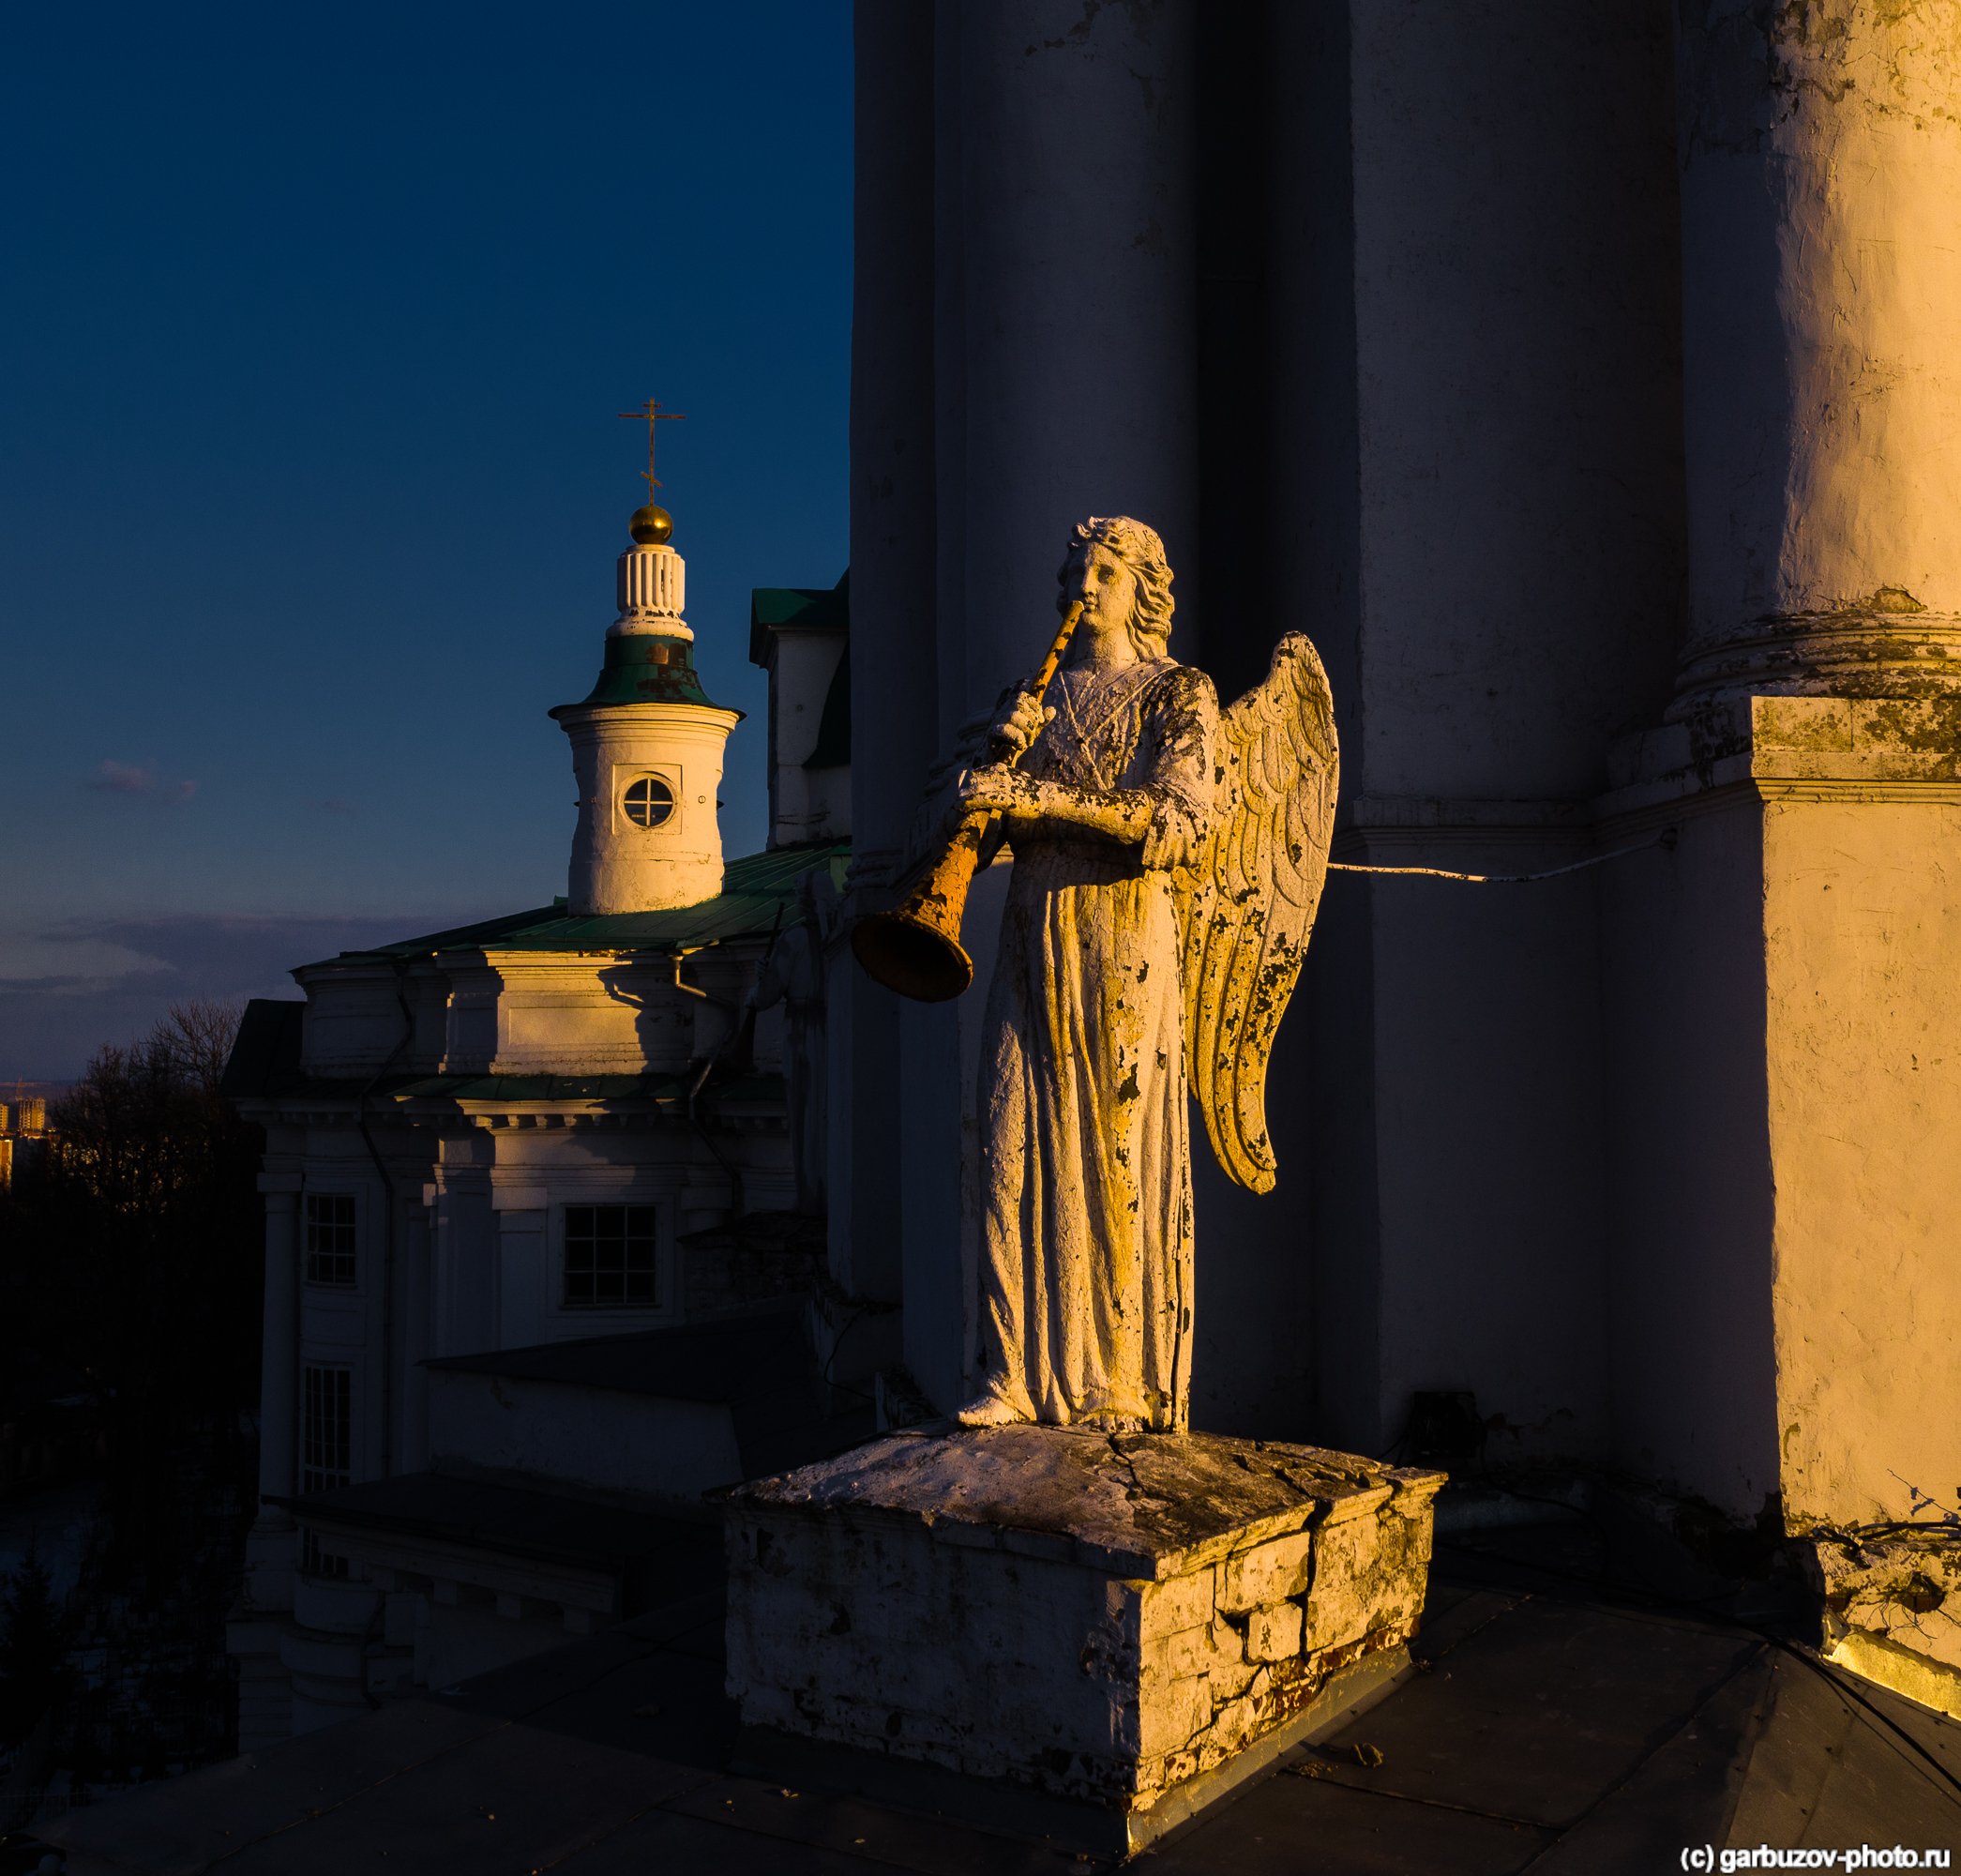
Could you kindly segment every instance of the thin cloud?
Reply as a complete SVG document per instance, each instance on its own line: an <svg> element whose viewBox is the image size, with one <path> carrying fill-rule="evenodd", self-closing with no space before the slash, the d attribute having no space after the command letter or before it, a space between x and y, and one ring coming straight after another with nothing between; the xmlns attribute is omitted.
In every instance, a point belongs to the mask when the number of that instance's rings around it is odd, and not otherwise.
<svg viewBox="0 0 1961 1876"><path fill-rule="evenodd" d="M153 769L105 759L95 775L85 785L93 791L132 794L150 794L156 789L156 777Z"/></svg>
<svg viewBox="0 0 1961 1876"><path fill-rule="evenodd" d="M0 1081L22 1075L71 1080L101 1043L125 1041L144 1032L173 1002L253 997L296 998L300 993L290 974L294 966L330 958L339 952L455 927L497 910L494 906L386 915L191 915L85 919L20 934L11 951L0 950Z"/></svg>
<svg viewBox="0 0 1961 1876"><path fill-rule="evenodd" d="M134 764L105 759L84 786L93 791L123 794L152 796L168 805L180 805L189 802L196 794L199 784L193 779L179 780L159 792L158 776L154 765Z"/></svg>

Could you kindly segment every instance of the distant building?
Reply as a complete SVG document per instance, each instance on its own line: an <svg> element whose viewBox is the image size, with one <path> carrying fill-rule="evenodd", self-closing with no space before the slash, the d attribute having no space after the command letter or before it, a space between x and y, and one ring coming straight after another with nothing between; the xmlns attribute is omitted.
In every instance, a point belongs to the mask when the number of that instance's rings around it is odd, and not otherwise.
<svg viewBox="0 0 1961 1876"><path fill-rule="evenodd" d="M850 825L851 671L848 651L848 575L833 589L756 589L752 600L749 658L770 674L770 743L769 800L772 845L838 838Z"/></svg>
<svg viewBox="0 0 1961 1876"><path fill-rule="evenodd" d="M47 1097L23 1095L18 1093L13 1103L0 1103L0 1191L8 1188L18 1179L44 1166L51 1137L47 1126Z"/></svg>
<svg viewBox="0 0 1961 1876"><path fill-rule="evenodd" d="M601 674L587 698L551 712L570 739L580 798L567 895L547 905L298 968L305 1001L249 1006L225 1091L264 1130L267 1242L261 1512L230 1645L241 1671L241 1744L248 1747L366 1711L375 1697L448 1682L631 1613L702 1541L684 1513L702 1490L861 1436L870 1417L835 1415L832 1384L864 1381L882 1344L822 1270L823 1133L792 1107L822 1086L822 937L848 856L847 590L757 592L749 649L771 675L771 840L767 851L725 863L717 808L725 741L740 719L702 691L683 612L685 568L661 509L635 514Z"/></svg>

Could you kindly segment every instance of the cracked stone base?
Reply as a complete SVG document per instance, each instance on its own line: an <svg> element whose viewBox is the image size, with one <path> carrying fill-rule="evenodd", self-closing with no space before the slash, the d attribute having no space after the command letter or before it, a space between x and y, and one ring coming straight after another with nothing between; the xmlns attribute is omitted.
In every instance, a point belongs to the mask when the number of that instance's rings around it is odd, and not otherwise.
<svg viewBox="0 0 1961 1876"><path fill-rule="evenodd" d="M1944 1524L1895 1525L1842 1530L1820 1529L1801 1541L1801 1556L1822 1602L1822 1649L1826 1658L1936 1711L1961 1718L1961 1531Z"/></svg>
<svg viewBox="0 0 1961 1876"><path fill-rule="evenodd" d="M786 1734L1009 1786L1059 1802L1104 1845L1128 1850L1147 1841L1393 1676L1422 1609L1431 1541L1431 1502L1442 1477L1312 1448L1209 1436L1105 1435L1063 1429L1018 1427L897 1434L829 1462L743 1487L729 1500L729 1682L750 1741Z"/></svg>

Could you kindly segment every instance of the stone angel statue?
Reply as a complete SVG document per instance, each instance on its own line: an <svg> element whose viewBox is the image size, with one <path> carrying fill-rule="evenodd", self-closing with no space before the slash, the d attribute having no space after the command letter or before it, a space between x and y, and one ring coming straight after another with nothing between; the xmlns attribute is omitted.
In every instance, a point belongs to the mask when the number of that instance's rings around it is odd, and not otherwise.
<svg viewBox="0 0 1961 1876"><path fill-rule="evenodd" d="M1339 758L1327 678L1311 643L1297 633L1281 641L1266 680L1222 714L1208 677L1169 657L1172 578L1158 534L1140 522L1094 517L1076 527L1061 574L1061 608L1079 600L1084 610L1046 700L1020 693L993 730L993 760L969 771L958 789L958 810L993 812L1015 858L983 1027L980 1391L956 1416L968 1427L1029 1422L1181 1432L1188 1421L1193 1237L1187 1088L1196 1094L1215 1155L1234 1180L1263 1193L1276 1175L1263 1114L1266 1064L1313 926L1332 834Z"/></svg>

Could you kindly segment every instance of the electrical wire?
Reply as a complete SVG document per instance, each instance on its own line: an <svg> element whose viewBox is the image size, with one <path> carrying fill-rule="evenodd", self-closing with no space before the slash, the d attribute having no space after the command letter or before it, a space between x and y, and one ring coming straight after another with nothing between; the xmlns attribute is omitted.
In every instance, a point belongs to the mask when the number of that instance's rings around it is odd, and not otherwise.
<svg viewBox="0 0 1961 1876"><path fill-rule="evenodd" d="M1327 870L1365 874L1418 876L1442 879L1459 883L1518 885L1551 880L1658 846L1673 851L1679 831L1672 825L1662 830L1652 839L1556 868L1537 872L1508 875L1464 872L1430 867L1373 865L1329 861Z"/></svg>

